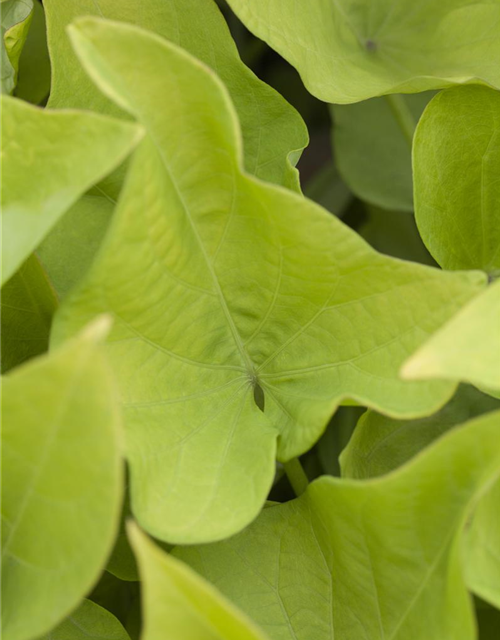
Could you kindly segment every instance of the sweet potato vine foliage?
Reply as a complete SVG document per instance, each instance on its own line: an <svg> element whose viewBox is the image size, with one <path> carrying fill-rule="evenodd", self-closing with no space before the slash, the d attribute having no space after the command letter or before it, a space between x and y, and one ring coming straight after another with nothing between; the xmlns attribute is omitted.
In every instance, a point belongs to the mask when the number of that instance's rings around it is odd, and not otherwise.
<svg viewBox="0 0 500 640"><path fill-rule="evenodd" d="M399 0L226 0L2 0L2 431L2 637L6 640L193 640L499 640L500 627L500 0Z"/></svg>

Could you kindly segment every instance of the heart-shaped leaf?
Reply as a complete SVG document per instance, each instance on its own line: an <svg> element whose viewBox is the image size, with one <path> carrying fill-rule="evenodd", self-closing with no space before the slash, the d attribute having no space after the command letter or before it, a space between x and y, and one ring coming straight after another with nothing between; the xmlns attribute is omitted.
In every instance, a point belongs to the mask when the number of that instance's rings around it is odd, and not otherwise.
<svg viewBox="0 0 500 640"><path fill-rule="evenodd" d="M405 358L481 288L484 277L478 273L453 274L384 257L371 250L356 234L315 204L287 190L260 182L241 169L241 141L234 109L222 84L208 69L178 48L132 26L85 18L70 30L80 57L99 86L140 120L149 133L133 160L124 190L102 252L84 281L59 309L54 326L54 340L72 334L90 318L107 309L116 319L108 350L120 383L127 426L127 451L131 467L133 511L143 526L154 535L173 543L216 540L236 532L257 515L272 484L276 444L279 459L285 461L309 449L321 434L338 403L347 397L397 416L411 417L438 409L454 392L451 383L409 384L399 380L398 371ZM165 69L160 83L154 69Z"/></svg>
<svg viewBox="0 0 500 640"><path fill-rule="evenodd" d="M71 611L92 586L104 566L118 527L122 489L122 469L119 424L114 384L99 343L108 327L103 318L87 329L83 334L52 353L17 369L3 379L2 484L2 631L4 640L28 640L47 632Z"/></svg>
<svg viewBox="0 0 500 640"><path fill-rule="evenodd" d="M464 583L460 544L463 528L472 504L500 474L499 411L472 420L447 434L405 466L383 478L361 481L323 477L312 483L305 494L296 500L265 509L256 521L240 534L218 544L174 549L174 553L211 582L277 640L325 640L335 637L343 639L398 640L473 640L476 636L472 606Z"/></svg>
<svg viewBox="0 0 500 640"><path fill-rule="evenodd" d="M500 4L495 0L488 2L471 2L467 0L376 0L323 0L312 3L299 3L288 0L228 0L229 4L248 29L275 49L298 70L304 83L312 94L325 101L335 103L351 103L390 93L413 93L450 86L454 84L481 83L500 88L500 41L498 34L500 27Z"/></svg>
<svg viewBox="0 0 500 640"><path fill-rule="evenodd" d="M3 211L2 228L4 236L2 259L2 284L6 282L47 234L60 217L88 188L101 179L122 161L141 138L142 133L137 126L95 114L73 111L55 111L43 110L11 97L2 96L2 126L1 149L3 163L1 201Z"/></svg>

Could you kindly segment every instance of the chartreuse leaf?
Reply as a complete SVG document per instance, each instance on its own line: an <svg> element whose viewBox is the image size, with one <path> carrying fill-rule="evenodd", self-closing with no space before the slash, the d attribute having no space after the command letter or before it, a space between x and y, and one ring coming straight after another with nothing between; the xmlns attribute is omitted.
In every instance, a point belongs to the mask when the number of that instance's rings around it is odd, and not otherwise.
<svg viewBox="0 0 500 640"><path fill-rule="evenodd" d="M450 86L454 84L481 83L500 88L500 70L498 63L500 52L500 5L497 0L474 2L467 0L422 0L416 4L413 0L380 0L375 3L371 0L322 0L314 3L300 4L286 0L276 0L271 3L267 0L228 0L229 4L248 29L275 49L298 70L308 90L320 99L334 103L351 103L390 93L413 93Z"/></svg>
<svg viewBox="0 0 500 640"><path fill-rule="evenodd" d="M3 373L29 359L46 351L48 347L51 321L57 305L57 299L43 269L35 255L31 255L23 265L5 285L2 289L0 302L1 308L1 368Z"/></svg>
<svg viewBox="0 0 500 640"><path fill-rule="evenodd" d="M70 30L80 57L100 87L138 118L149 133L135 156L103 249L87 276L59 309L54 326L54 341L70 335L93 316L106 310L116 318L108 348L121 388L127 428L127 453L132 475L132 510L143 526L159 539L181 543L215 540L236 532L258 514L273 480L276 450L284 462L310 448L321 434L338 403L347 397L403 418L434 411L451 396L452 383L403 383L397 375L402 362L424 339L481 288L484 277L478 273L452 274L383 257L372 250L347 227L316 205L292 192L261 182L241 171L241 144L235 114L222 84L207 68L171 44L132 26L85 18ZM156 69L164 69L160 81Z"/></svg>
<svg viewBox="0 0 500 640"><path fill-rule="evenodd" d="M114 385L99 342L108 326L102 318L79 336L48 356L33 361L17 369L3 379L2 486L2 636L5 640L26 640L47 632L70 612L90 588L103 568L118 528L122 489L122 470L119 425Z"/></svg>
<svg viewBox="0 0 500 640"><path fill-rule="evenodd" d="M45 15L41 2L35 0L33 7L33 17L26 41L19 60L19 71L17 84L15 90L15 96L34 104L39 104L48 97L50 89L50 62L47 44Z"/></svg>
<svg viewBox="0 0 500 640"><path fill-rule="evenodd" d="M49 46L53 67L53 83L49 106L87 108L104 113L118 114L117 105L105 98L89 79L73 51L64 28L79 16L92 15L131 23L157 34L180 46L212 68L226 85L238 113L242 128L246 169L261 178L299 190L299 178L294 165L308 141L307 129L302 119L280 94L260 80L242 62L223 17L214 0L142 0L139 12L136 0L76 0L62 4L57 0L46 0L44 4L49 28Z"/></svg>
<svg viewBox="0 0 500 640"><path fill-rule="evenodd" d="M414 147L415 214L420 233L430 252L442 267L448 269L482 269L493 275L500 272L500 93L485 87L458 87L438 94L430 103L416 129Z"/></svg>
<svg viewBox="0 0 500 640"><path fill-rule="evenodd" d="M438 412L429 417L411 420L398 420L389 418L370 410L364 413L357 425L352 437L340 457L342 476L363 479L385 474L403 464L449 429L483 413L500 408L500 402L468 385L461 385L452 399Z"/></svg>
<svg viewBox="0 0 500 640"><path fill-rule="evenodd" d="M89 600L83 600L79 607L59 625L41 638L38 640L130 640L130 638L120 622L108 611L100 606Z"/></svg>
<svg viewBox="0 0 500 640"><path fill-rule="evenodd" d="M142 132L136 125L93 114L74 111L54 111L42 110L17 99L2 95L2 136L1 147L3 166L1 201L3 212L2 284L10 278L16 270L41 241L59 218L90 186L102 178L124 159L141 137Z"/></svg>
<svg viewBox="0 0 500 640"><path fill-rule="evenodd" d="M163 637L178 640L251 640L265 640L265 635L241 612L228 601L209 584L176 558L167 554L154 544L131 520L128 527L131 544L135 552L142 581L142 606L144 623L141 640L157 640Z"/></svg>
<svg viewBox="0 0 500 640"><path fill-rule="evenodd" d="M2 0L0 5L1 21L1 31L2 41L0 46L1 78L1 92L7 94L11 94L16 85L19 65L19 60L28 32L32 18L33 6L33 0Z"/></svg>
<svg viewBox="0 0 500 640"><path fill-rule="evenodd" d="M413 132L421 114L432 94L423 93L412 95L375 98L351 105L332 105L333 127L332 141L338 168L346 183L357 196L366 201L386 209L400 211L413 211L413 188L411 158Z"/></svg>
<svg viewBox="0 0 500 640"><path fill-rule="evenodd" d="M306 640L341 639L400 640L473 640L475 633L472 605L464 584L460 550L461 534L471 506L500 472L499 411L473 420L447 434L405 466L383 478L361 481L323 477L312 483L305 494L291 502L265 509L256 521L243 532L221 543L177 549L173 552L211 582L266 630L272 638Z"/></svg>
<svg viewBox="0 0 500 640"><path fill-rule="evenodd" d="M435 378L469 382L496 392L500 392L500 280L488 287L486 291L470 302L428 340L404 365L401 372L405 379L424 379Z"/></svg>

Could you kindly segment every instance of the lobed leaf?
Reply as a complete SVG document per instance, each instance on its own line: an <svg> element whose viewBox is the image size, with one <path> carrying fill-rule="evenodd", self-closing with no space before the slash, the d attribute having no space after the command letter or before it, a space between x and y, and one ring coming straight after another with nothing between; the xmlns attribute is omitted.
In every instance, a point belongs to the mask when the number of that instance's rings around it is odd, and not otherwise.
<svg viewBox="0 0 500 640"><path fill-rule="evenodd" d="M2 284L8 280L43 239L64 212L91 186L102 178L124 159L139 140L142 134L137 126L94 114L74 111L54 111L42 110L12 97L2 96L2 133L1 148L3 164L1 202L3 211L2 228L4 235L2 258Z"/></svg>
<svg viewBox="0 0 500 640"><path fill-rule="evenodd" d="M70 612L88 591L102 570L116 534L119 520L123 477L122 472L120 438L115 389L99 343L104 329L102 319L81 335L48 356L35 360L3 378L2 487L2 636L5 640L28 640L47 632Z"/></svg>
<svg viewBox="0 0 500 640"><path fill-rule="evenodd" d="M241 612L187 566L155 545L134 523L130 522L128 528L130 541L135 552L143 584L143 592L142 596L144 624L141 640L156 640L161 637L170 637L176 640L191 640L196 637L205 640L265 640L264 634Z"/></svg>
<svg viewBox="0 0 500 640"><path fill-rule="evenodd" d="M402 369L402 376L407 379L426 379L435 378L467 382L491 390L494 394L500 391L500 280L491 285L479 296L471 301L441 328L406 361Z"/></svg>
<svg viewBox="0 0 500 640"><path fill-rule="evenodd" d="M73 613L54 629L47 634L38 639L40 640L130 640L130 637L121 624L110 612L90 600L83 600L79 607Z"/></svg>
<svg viewBox="0 0 500 640"><path fill-rule="evenodd" d="M500 88L500 41L498 34L500 27L500 3L496 0L473 2L469 0L420 0L417 4L412 0L320 0L306 5L288 0L276 0L271 3L267 0L227 0L229 4L247 28L270 45L298 70L305 85L312 94L324 101L343 104L355 102L390 93L414 93L459 84L478 83Z"/></svg>
<svg viewBox="0 0 500 640"><path fill-rule="evenodd" d="M476 636L472 606L464 582L460 551L460 542L465 521L472 505L500 473L499 411L471 421L447 434L407 465L380 479L360 481L323 477L313 482L298 500L265 509L256 521L243 532L221 543L175 549L174 554L189 564L257 622L274 639L320 640L338 637L344 640L357 640L361 638L401 640L473 640Z"/></svg>
<svg viewBox="0 0 500 640"><path fill-rule="evenodd" d="M223 85L208 69L175 46L131 26L94 19L83 19L70 29L80 58L102 90L137 117L149 133L135 156L103 249L83 283L62 304L54 325L54 341L71 334L91 317L106 310L116 319L108 350L120 383L127 428L127 453L132 475L132 509L142 525L155 536L173 543L216 540L236 532L257 515L273 480L275 455L284 462L310 448L322 433L331 414L345 397L398 416L412 417L434 411L451 396L452 383L404 383L397 372L407 356L482 287L483 276L476 273L452 274L384 257L373 251L347 227L313 203L282 188L260 182L242 171L240 137L235 114ZM160 83L154 70L159 66L165 70Z"/></svg>
<svg viewBox="0 0 500 640"><path fill-rule="evenodd" d="M458 87L438 94L427 107L416 131L413 156L415 191L415 215L420 234L430 252L444 269L482 269L493 275L500 272L500 93L484 87Z"/></svg>
<svg viewBox="0 0 500 640"><path fill-rule="evenodd" d="M57 307L57 299L43 269L35 255L31 255L23 265L5 285L2 289L0 302L1 308L1 369L3 373L48 350L50 329L52 317Z"/></svg>

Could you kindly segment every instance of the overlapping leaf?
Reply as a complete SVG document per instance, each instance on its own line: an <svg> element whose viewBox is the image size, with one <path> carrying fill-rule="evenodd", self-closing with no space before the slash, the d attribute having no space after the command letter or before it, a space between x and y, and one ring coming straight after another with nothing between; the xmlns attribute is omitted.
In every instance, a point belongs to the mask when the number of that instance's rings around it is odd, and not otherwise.
<svg viewBox="0 0 500 640"><path fill-rule="evenodd" d="M1 89L2 93L9 94L13 91L16 85L19 65L19 59L28 34L33 12L33 0L2 0L0 4L1 22L1 36L0 51L1 73Z"/></svg>
<svg viewBox="0 0 500 640"><path fill-rule="evenodd" d="M497 281L478 297L470 302L428 340L403 366L402 375L408 379L429 379L434 378L468 382L490 390L496 393L500 392L500 281Z"/></svg>
<svg viewBox="0 0 500 640"><path fill-rule="evenodd" d="M122 489L122 469L120 455L120 438L115 390L107 364L97 342L102 338L102 320L83 334L49 356L38 359L18 369L3 379L2 486L2 631L4 640L27 640L45 633L67 615L88 591L102 569L112 545L118 524Z"/></svg>
<svg viewBox="0 0 500 640"><path fill-rule="evenodd" d="M264 634L241 612L194 572L177 559L165 553L158 547L134 524L129 524L129 537L135 552L143 584L142 602L144 623L141 640L157 640L162 637L167 637L177 640L191 640L196 637L205 640L265 640Z"/></svg>
<svg viewBox="0 0 500 640"><path fill-rule="evenodd" d="M20 100L2 95L2 131L1 150L3 163L1 201L3 212L2 224L3 238L2 265L2 284L8 280L40 242L63 213L93 184L101 179L125 158L143 134L136 125L93 114L74 111L50 111L38 109Z"/></svg>
<svg viewBox="0 0 500 640"><path fill-rule="evenodd" d="M500 92L483 87L458 87L438 94L429 104L417 128L414 146L415 214L420 233L430 252L442 267L448 269L482 269L491 274L500 273Z"/></svg>
<svg viewBox="0 0 500 640"><path fill-rule="evenodd" d="M33 254L1 290L1 368L3 373L27 360L44 352L48 348L51 320L57 306L57 300L54 292L37 258Z"/></svg>
<svg viewBox="0 0 500 640"><path fill-rule="evenodd" d="M133 512L152 534L173 543L220 539L240 529L258 513L273 478L276 441L281 461L306 451L316 441L339 402L347 396L394 415L411 417L438 409L452 394L453 384L406 384L398 378L398 369L407 355L482 287L483 277L478 274L452 274L379 256L339 221L314 204L286 190L263 183L242 172L240 141L234 110L221 83L205 67L174 46L133 27L87 18L71 29L80 57L100 87L140 120L149 133L135 157L103 250L84 282L61 307L55 325L55 340L72 333L95 314L107 310L117 318L108 346L121 387L127 425L128 457L131 466ZM160 83L156 71L158 66L165 70Z"/></svg>
<svg viewBox="0 0 500 640"><path fill-rule="evenodd" d="M110 612L89 600L83 600L80 606L58 626L38 640L130 640L130 638L120 622Z"/></svg>
<svg viewBox="0 0 500 640"><path fill-rule="evenodd" d="M407 96L393 96L377 98L350 105L332 105L333 125L333 134L332 139L337 164L344 179L355 194L362 199L386 209L409 212L413 210L413 187L411 161L411 153L413 132L420 116L430 97L429 93Z"/></svg>
<svg viewBox="0 0 500 640"><path fill-rule="evenodd" d="M33 15L28 35L19 60L19 70L17 84L15 90L15 96L34 104L39 104L48 97L50 89L50 62L47 44L45 14L41 2L34 0Z"/></svg>
<svg viewBox="0 0 500 640"><path fill-rule="evenodd" d="M321 99L333 103L351 103L390 93L412 93L472 82L500 87L500 40L498 36L500 25L500 3L496 0L473 2L469 0L421 0L417 2L410 0L319 0L313 3L300 3L287 0L227 0L247 28L275 49L297 69L310 92Z"/></svg>
<svg viewBox="0 0 500 640"><path fill-rule="evenodd" d="M464 584L460 550L462 530L471 506L500 472L499 411L473 420L445 435L424 453L402 468L383 478L366 481L342 480L325 477L312 483L305 494L294 501L265 509L256 521L242 533L221 543L189 548L176 548L175 554L188 563L251 616L272 638L304 640L342 639L399 640L472 640L476 637L472 606Z"/></svg>

